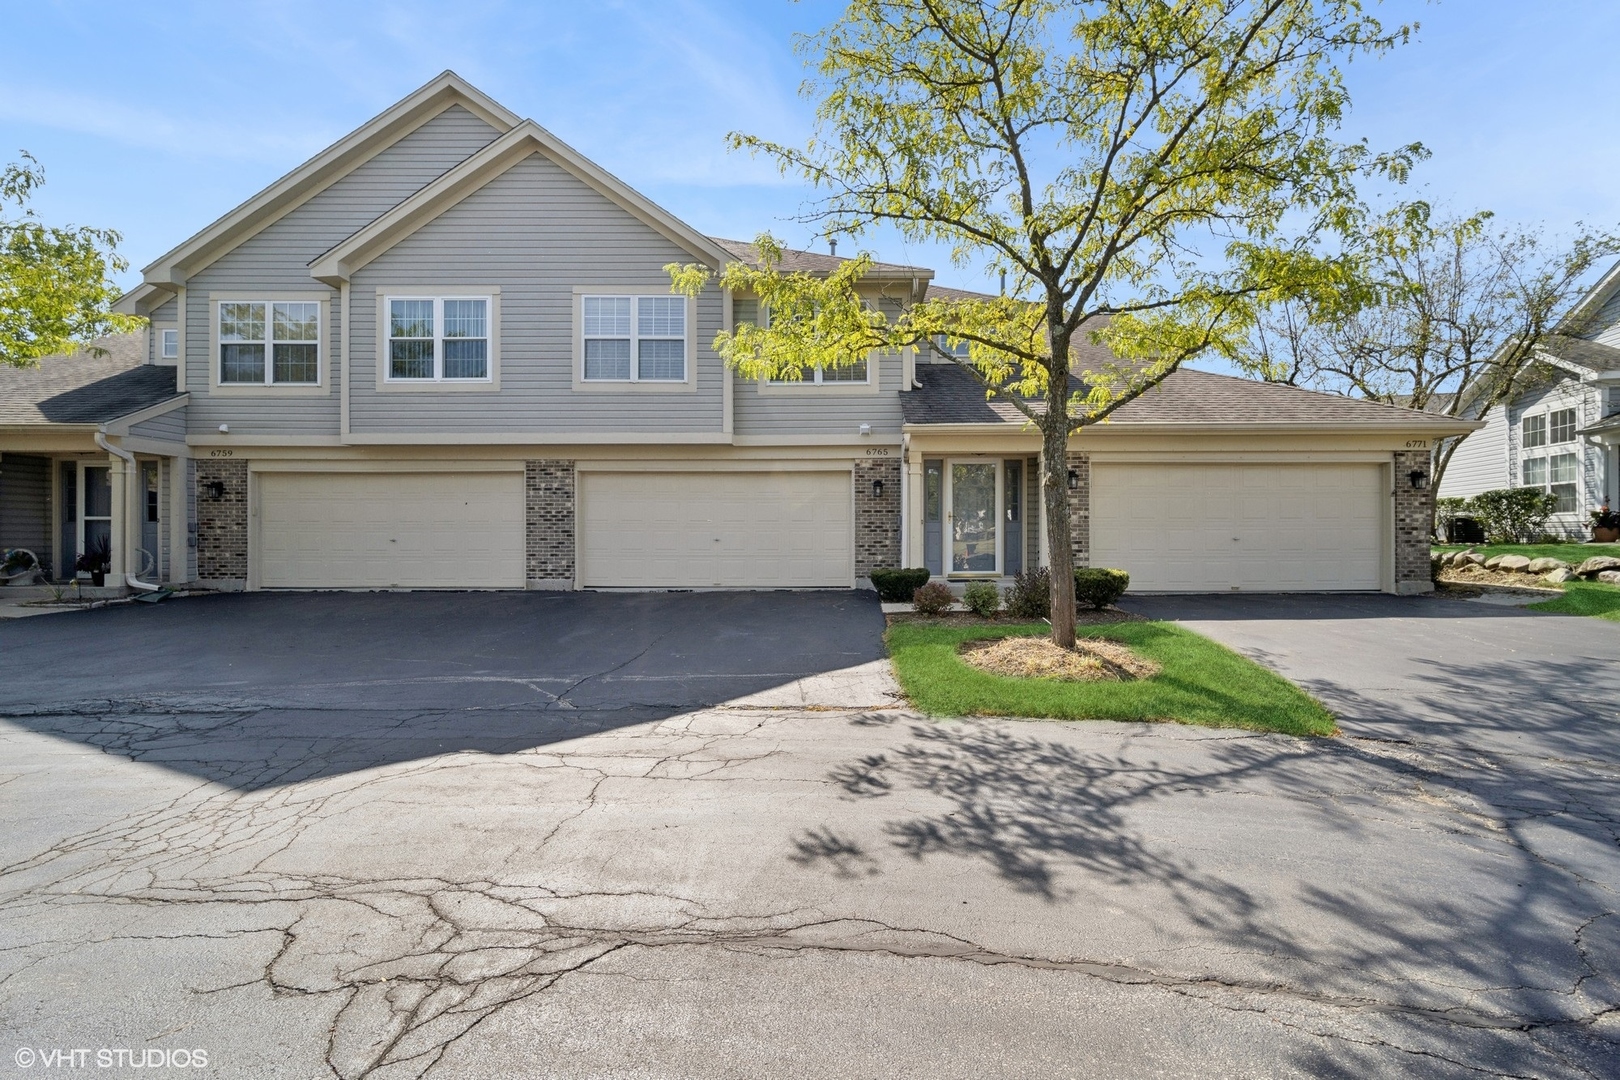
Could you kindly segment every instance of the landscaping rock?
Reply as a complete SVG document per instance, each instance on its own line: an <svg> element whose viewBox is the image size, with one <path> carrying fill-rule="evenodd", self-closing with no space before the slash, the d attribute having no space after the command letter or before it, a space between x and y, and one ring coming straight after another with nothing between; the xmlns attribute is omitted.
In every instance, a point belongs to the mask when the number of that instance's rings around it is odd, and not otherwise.
<svg viewBox="0 0 1620 1080"><path fill-rule="evenodd" d="M1560 569L1568 569L1568 564L1556 558L1543 557L1532 560L1527 567L1528 573L1541 574Z"/></svg>
<svg viewBox="0 0 1620 1080"><path fill-rule="evenodd" d="M1583 561L1575 570L1575 574L1581 577L1590 578L1604 571L1620 570L1620 558L1604 556L1596 556Z"/></svg>
<svg viewBox="0 0 1620 1080"><path fill-rule="evenodd" d="M1486 561L1484 557L1474 552L1460 552L1456 557L1454 564L1458 566L1471 565L1482 566Z"/></svg>
<svg viewBox="0 0 1620 1080"><path fill-rule="evenodd" d="M1560 584L1569 580L1575 577L1574 573L1568 567L1557 567L1541 579L1545 582L1553 584Z"/></svg>
<svg viewBox="0 0 1620 1080"><path fill-rule="evenodd" d="M1509 554L1498 557L1495 561L1497 569L1510 572L1526 572L1531 565L1531 560L1526 556Z"/></svg>
<svg viewBox="0 0 1620 1080"><path fill-rule="evenodd" d="M1486 559L1483 564L1487 570L1494 570L1499 567L1503 559L1509 556L1498 555Z"/></svg>
<svg viewBox="0 0 1620 1080"><path fill-rule="evenodd" d="M1595 579L1601 582L1612 584L1620 585L1620 570L1605 570L1598 573Z"/></svg>

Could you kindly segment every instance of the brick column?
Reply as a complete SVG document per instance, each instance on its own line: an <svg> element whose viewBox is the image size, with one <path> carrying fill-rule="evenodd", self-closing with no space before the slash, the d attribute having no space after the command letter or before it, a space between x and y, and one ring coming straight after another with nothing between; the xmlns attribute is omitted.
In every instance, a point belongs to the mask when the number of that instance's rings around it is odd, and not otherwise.
<svg viewBox="0 0 1620 1080"><path fill-rule="evenodd" d="M1430 542L1429 535L1434 493L1427 483L1422 489L1412 487L1410 473L1419 469L1427 477L1431 468L1429 451L1399 451L1394 454L1394 591L1403 596L1433 591L1430 567Z"/></svg>
<svg viewBox="0 0 1620 1080"><path fill-rule="evenodd" d="M228 588L245 588L248 571L248 469L246 460L230 459L195 458L195 480L197 535L197 576L199 580ZM215 495L214 484L223 485L222 494Z"/></svg>
<svg viewBox="0 0 1620 1080"><path fill-rule="evenodd" d="M1069 492L1070 510L1071 544L1074 566L1078 568L1090 566L1090 502L1090 469L1089 454L1070 452L1068 456L1068 469L1078 474L1078 488L1072 488Z"/></svg>
<svg viewBox="0 0 1620 1080"><path fill-rule="evenodd" d="M900 496L901 462L896 451L891 457L861 459L855 463L854 474L855 494L855 572L857 578L866 578L874 567L901 567L900 532L901 500ZM873 481L882 481L882 495L873 495Z"/></svg>
<svg viewBox="0 0 1620 1080"><path fill-rule="evenodd" d="M531 460L525 462L526 580L529 589L571 589L575 587L576 564L575 545L575 463L571 460Z"/></svg>

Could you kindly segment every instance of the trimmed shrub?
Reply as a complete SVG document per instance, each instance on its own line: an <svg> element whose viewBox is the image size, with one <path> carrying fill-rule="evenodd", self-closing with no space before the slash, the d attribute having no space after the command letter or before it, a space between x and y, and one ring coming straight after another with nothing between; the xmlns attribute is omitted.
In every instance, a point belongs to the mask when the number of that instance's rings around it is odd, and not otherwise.
<svg viewBox="0 0 1620 1080"><path fill-rule="evenodd" d="M931 573L925 568L875 568L870 571L869 577L878 593L881 601L892 603L912 603L914 590L928 582Z"/></svg>
<svg viewBox="0 0 1620 1080"><path fill-rule="evenodd" d="M1049 571L1043 566L1016 574L1012 585L1007 589L1005 595L1005 606L1008 613L1016 618L1033 619L1049 617L1051 607L1051 588Z"/></svg>
<svg viewBox="0 0 1620 1080"><path fill-rule="evenodd" d="M1077 604L1087 604L1096 609L1101 610L1115 603L1127 590L1130 579L1129 574L1123 570L1103 568L1077 568L1074 572Z"/></svg>
<svg viewBox="0 0 1620 1080"><path fill-rule="evenodd" d="M999 591L994 584L986 581L975 581L966 586L963 597L963 605L979 616L985 618L993 617L1000 608L1001 603Z"/></svg>
<svg viewBox="0 0 1620 1080"><path fill-rule="evenodd" d="M1538 488L1520 487L1482 492L1469 500L1467 510L1480 522L1490 543L1507 543L1520 542L1544 533L1547 521L1556 510L1557 500L1555 496Z"/></svg>
<svg viewBox="0 0 1620 1080"><path fill-rule="evenodd" d="M954 605L955 598L948 587L942 583L935 582L922 585L914 590L912 602L917 613L929 616L942 616Z"/></svg>

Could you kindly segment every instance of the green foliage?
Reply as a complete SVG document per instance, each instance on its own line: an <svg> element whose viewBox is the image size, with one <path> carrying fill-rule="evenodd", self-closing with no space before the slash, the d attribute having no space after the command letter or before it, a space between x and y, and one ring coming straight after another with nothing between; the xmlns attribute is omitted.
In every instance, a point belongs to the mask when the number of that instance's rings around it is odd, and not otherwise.
<svg viewBox="0 0 1620 1080"><path fill-rule="evenodd" d="M1460 497L1445 497L1435 499L1435 514L1442 536L1446 528L1454 519L1467 513L1467 499Z"/></svg>
<svg viewBox="0 0 1620 1080"><path fill-rule="evenodd" d="M27 205L34 190L44 184L44 174L36 160L25 152L22 160L0 170L0 364L28 367L44 356L66 352L107 333L127 331L144 325L144 319L111 313L110 307L119 294L109 275L125 270L128 264L115 252L120 236L116 231L80 226L56 227L44 225ZM14 204L21 216L8 218L2 211L5 204Z"/></svg>
<svg viewBox="0 0 1620 1080"><path fill-rule="evenodd" d="M919 586L913 594L912 601L915 611L920 614L935 617L945 614L955 604L955 597L944 583L935 582Z"/></svg>
<svg viewBox="0 0 1620 1080"><path fill-rule="evenodd" d="M932 626L913 622L891 626L886 637L897 678L914 707L935 716L998 716L1129 721L1174 721L1196 725L1282 732L1295 735L1333 735L1336 729L1332 715L1308 694L1279 676L1201 636L1166 622L1130 622L1081 629L1080 637L1102 637L1123 644L1163 666L1160 676L1130 681L1071 682L1006 677L975 669L962 661L956 650L963 641L1047 633L1045 624L964 627Z"/></svg>
<svg viewBox="0 0 1620 1080"><path fill-rule="evenodd" d="M1005 606L1008 613L1016 618L1036 619L1045 617L1050 612L1051 598L1050 572L1044 567L1038 567L1015 574L1013 584L1005 592Z"/></svg>
<svg viewBox="0 0 1620 1080"><path fill-rule="evenodd" d="M966 608L981 617L988 618L994 615L1000 610L1001 604L1000 592L994 584L986 581L974 581L964 588L963 603Z"/></svg>
<svg viewBox="0 0 1620 1080"><path fill-rule="evenodd" d="M1537 488L1519 487L1482 492L1468 500L1466 507L1469 514L1478 519L1491 543L1507 543L1530 540L1542 534L1547 521L1556 510L1556 496Z"/></svg>
<svg viewBox="0 0 1620 1080"><path fill-rule="evenodd" d="M891 603L911 603L915 589L928 582L931 573L925 568L875 568L870 572L869 577L879 595L881 601Z"/></svg>
<svg viewBox="0 0 1620 1080"><path fill-rule="evenodd" d="M1074 573L1076 601L1100 610L1114 604L1128 590L1130 575L1123 570L1103 568L1075 568Z"/></svg>

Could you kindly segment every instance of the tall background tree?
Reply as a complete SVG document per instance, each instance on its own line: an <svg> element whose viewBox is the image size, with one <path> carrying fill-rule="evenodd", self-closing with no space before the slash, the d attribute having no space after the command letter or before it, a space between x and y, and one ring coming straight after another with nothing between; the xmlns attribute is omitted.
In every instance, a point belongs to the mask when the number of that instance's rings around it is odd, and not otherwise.
<svg viewBox="0 0 1620 1080"><path fill-rule="evenodd" d="M26 150L19 161L6 166L0 174L0 365L29 366L45 356L72 351L105 334L138 328L145 320L113 313L110 308L120 291L110 278L128 267L115 250L122 237L114 230L82 226L47 226L29 206L32 193L44 183L44 171Z"/></svg>
<svg viewBox="0 0 1620 1080"><path fill-rule="evenodd" d="M731 146L760 153L819 188L822 197L807 216L840 235L888 224L912 241L948 243L958 264L1008 273L1009 296L978 301L920 303L891 324L853 296L861 267L820 280L780 272L774 264L728 267L721 284L757 293L771 309L770 325L721 337L715 348L744 376L788 377L813 367L851 364L871 347L900 347L938 335L968 346L967 366L987 390L1014 403L1043 437L1042 489L1051 566L1053 640L1072 647L1075 619L1067 450L1072 432L1100 422L1203 352L1237 353L1264 301L1330 286L1340 268L1316 254L1315 233L1347 225L1358 175L1374 169L1402 179L1412 152L1381 156L1335 138L1349 101L1337 66L1352 56L1380 52L1407 38L1411 28L1386 29L1354 0L853 0L836 23L800 43L814 70L805 92L818 100L816 134L803 149L734 133ZM1070 348L1080 334L1109 346L1118 360L1098 370L1071 371ZM671 268L678 289L702 287L701 269Z"/></svg>
<svg viewBox="0 0 1620 1080"><path fill-rule="evenodd" d="M1368 221L1368 227L1353 234L1345 253L1352 268L1338 289L1275 303L1256 323L1252 346L1238 362L1267 379L1470 419L1517 396L1546 373L1542 358L1563 340L1583 333L1587 325L1572 313L1598 267L1620 252L1616 235L1580 228L1570 237L1551 238L1538 229L1497 225L1491 213L1437 216L1426 202L1400 203ZM1464 436L1441 439L1434 449L1432 481L1437 488Z"/></svg>

